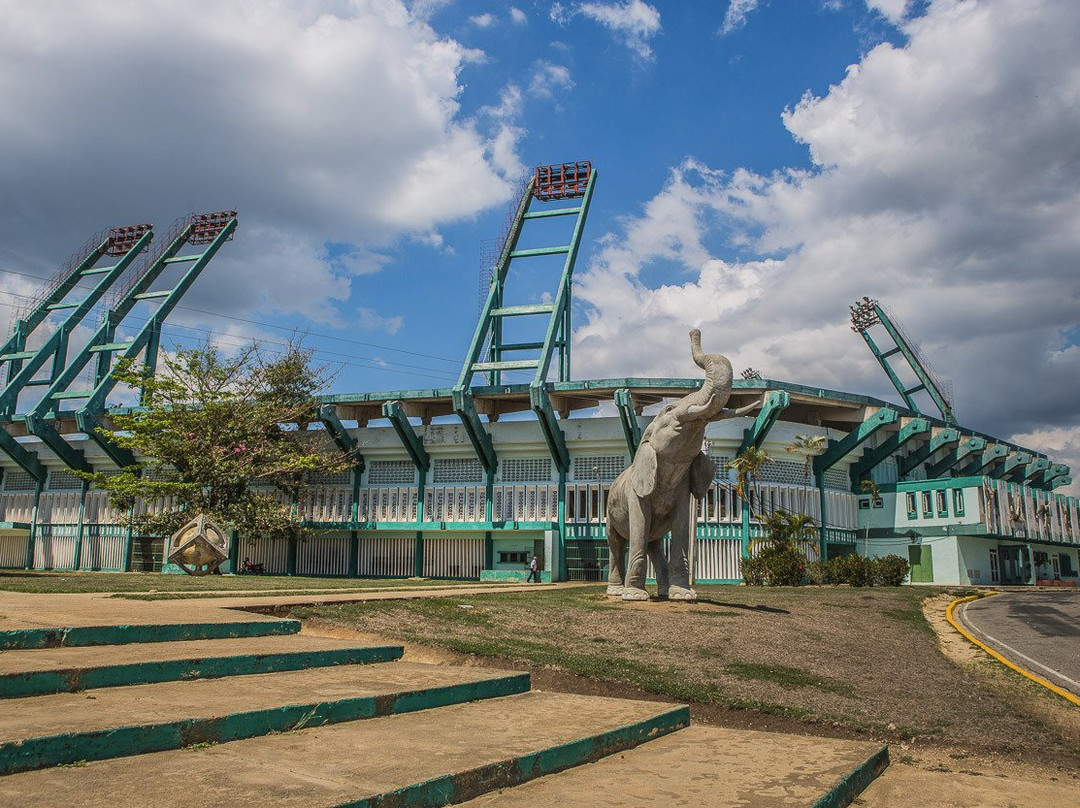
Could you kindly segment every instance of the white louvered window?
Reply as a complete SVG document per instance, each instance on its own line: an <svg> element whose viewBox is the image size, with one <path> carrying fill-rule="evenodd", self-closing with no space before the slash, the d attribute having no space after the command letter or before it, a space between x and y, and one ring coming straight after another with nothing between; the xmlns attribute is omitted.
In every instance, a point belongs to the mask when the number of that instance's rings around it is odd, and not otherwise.
<svg viewBox="0 0 1080 808"><path fill-rule="evenodd" d="M308 485L320 487L343 486L348 486L352 484L352 472L348 469L335 473L323 473L325 474L312 473L308 475L306 481Z"/></svg>
<svg viewBox="0 0 1080 808"><path fill-rule="evenodd" d="M35 480L30 474L22 471L5 470L3 478L3 487L6 492L18 492L33 491L35 487Z"/></svg>
<svg viewBox="0 0 1080 808"><path fill-rule="evenodd" d="M369 485L406 485L416 483L416 471L411 461L395 461L377 460L370 462L367 481Z"/></svg>
<svg viewBox="0 0 1080 808"><path fill-rule="evenodd" d="M484 481L484 470L478 458L438 458L433 461L433 483L440 484L476 483Z"/></svg>
<svg viewBox="0 0 1080 808"><path fill-rule="evenodd" d="M714 480L719 481L729 481L732 469L731 464L733 459L731 456L710 452L709 457L716 466L716 471L714 475Z"/></svg>
<svg viewBox="0 0 1080 808"><path fill-rule="evenodd" d="M508 458L502 461L500 469L502 482L550 482L552 478L552 461L548 458Z"/></svg>
<svg viewBox="0 0 1080 808"><path fill-rule="evenodd" d="M803 463L774 459L773 461L765 464L756 475L758 482L776 483L790 485L805 485L807 478L807 472ZM809 473L809 483L813 484L813 474L812 469Z"/></svg>
<svg viewBox="0 0 1080 808"><path fill-rule="evenodd" d="M851 487L849 472L846 468L834 468L825 471L823 479L826 488L849 491Z"/></svg>
<svg viewBox="0 0 1080 808"><path fill-rule="evenodd" d="M603 455L601 456L577 456L573 458L573 474L575 480L585 482L594 481L612 481L627 467L628 457L621 455Z"/></svg>
<svg viewBox="0 0 1080 808"><path fill-rule="evenodd" d="M69 471L52 470L48 472L47 485L47 489L53 491L74 491L81 490L83 483L81 479Z"/></svg>

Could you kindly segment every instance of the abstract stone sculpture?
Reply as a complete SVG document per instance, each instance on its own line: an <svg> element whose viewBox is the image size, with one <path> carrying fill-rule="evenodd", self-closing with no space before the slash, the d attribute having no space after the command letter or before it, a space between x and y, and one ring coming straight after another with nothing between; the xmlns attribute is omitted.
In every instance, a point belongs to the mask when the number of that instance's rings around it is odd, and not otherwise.
<svg viewBox="0 0 1080 808"><path fill-rule="evenodd" d="M201 514L176 531L169 540L167 557L170 562L177 565L189 575L202 576L213 573L228 557L229 542L223 531Z"/></svg>
<svg viewBox="0 0 1080 808"><path fill-rule="evenodd" d="M724 409L732 389L732 367L726 356L702 353L699 330L690 331L693 361L707 373L702 388L663 408L646 429L632 464L615 479L608 496L607 521L610 572L607 594L627 600L649 600L649 596L644 587L648 557L657 573L658 597L692 602L697 596L690 584L688 552L689 548L691 495L702 498L714 478L715 465L702 450L705 429L709 422L745 415L761 407L763 399L736 410ZM671 539L668 557L665 562L662 539L670 531Z"/></svg>

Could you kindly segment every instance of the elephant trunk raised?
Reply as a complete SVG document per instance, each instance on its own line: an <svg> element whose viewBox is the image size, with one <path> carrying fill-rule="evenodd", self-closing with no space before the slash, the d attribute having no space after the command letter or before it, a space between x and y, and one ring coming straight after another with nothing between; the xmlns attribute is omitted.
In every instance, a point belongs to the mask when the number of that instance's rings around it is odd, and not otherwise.
<svg viewBox="0 0 1080 808"><path fill-rule="evenodd" d="M701 348L701 333L697 328L690 332L692 356L695 363L707 373L701 389L685 398L685 418L690 419L710 419L722 411L730 396L733 377L733 370L729 360L724 355L704 353Z"/></svg>

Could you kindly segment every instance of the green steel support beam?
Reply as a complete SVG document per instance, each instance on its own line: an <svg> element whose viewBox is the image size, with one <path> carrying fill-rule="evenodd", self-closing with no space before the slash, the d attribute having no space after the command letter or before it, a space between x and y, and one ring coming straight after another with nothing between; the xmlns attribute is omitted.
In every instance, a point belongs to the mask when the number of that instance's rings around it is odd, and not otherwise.
<svg viewBox="0 0 1080 808"><path fill-rule="evenodd" d="M0 450L18 465L24 471L29 474L39 483L43 483L47 475L46 469L40 462L36 453L27 449L14 438L7 430L0 426Z"/></svg>
<svg viewBox="0 0 1080 808"><path fill-rule="evenodd" d="M1048 459L1044 458L1036 458L1024 468L1020 475L1020 479L1016 481L1026 484L1030 483L1036 479L1040 479L1044 473L1050 469L1050 463Z"/></svg>
<svg viewBox="0 0 1080 808"><path fill-rule="evenodd" d="M409 421L399 400L384 402L382 410L383 416L389 419L410 458L420 474L421 480L425 476L430 467L430 458L423 445L423 441L416 433Z"/></svg>
<svg viewBox="0 0 1080 808"><path fill-rule="evenodd" d="M97 283L82 300L72 306L70 312L64 320L35 353L23 364L18 372L10 376L9 381L0 394L0 416L9 417L16 412L19 395L45 365L52 358L51 379L55 379L62 373L66 360L69 336L115 282L120 278L135 259L149 244L152 238L152 231L147 231ZM101 252L97 252L94 260L100 257ZM107 245L107 241L102 244L101 251Z"/></svg>
<svg viewBox="0 0 1080 808"><path fill-rule="evenodd" d="M929 420L920 417L903 420L899 430L890 435L876 447L865 451L861 458L851 466L850 473L853 489L857 488L863 479L868 478L872 470L886 459L904 447L909 441L929 433L931 429L931 424Z"/></svg>
<svg viewBox="0 0 1080 808"><path fill-rule="evenodd" d="M365 461L359 450L358 441L349 433L340 420L337 414L336 409L333 404L322 404L318 410L318 418L335 444L342 453L352 459L355 467L362 471L365 465Z"/></svg>
<svg viewBox="0 0 1080 808"><path fill-rule="evenodd" d="M989 446L967 464L961 467L957 473L960 477L985 475L990 468L1004 461L1009 453L1009 447L999 444L989 445Z"/></svg>
<svg viewBox="0 0 1080 808"><path fill-rule="evenodd" d="M1068 475L1054 478L1049 484L1049 488L1052 489L1067 486L1072 484L1072 477Z"/></svg>
<svg viewBox="0 0 1080 808"><path fill-rule="evenodd" d="M982 437L969 436L962 439L954 449L949 450L941 460L926 466L926 479L933 479L941 477L947 472L975 453L985 450L988 442Z"/></svg>
<svg viewBox="0 0 1080 808"><path fill-rule="evenodd" d="M549 452L559 471L564 474L570 470L570 457L565 438L551 404L550 399L543 385L530 385L530 399L531 407L538 417Z"/></svg>
<svg viewBox="0 0 1080 808"><path fill-rule="evenodd" d="M889 408L880 408L839 441L830 441L825 451L813 459L813 467L818 486L821 518L819 528L819 546L820 558L823 562L827 556L827 523L826 514L827 508L824 479L824 473L863 443L880 429L897 421L899 417L898 411ZM744 546L746 542L747 518L744 512Z"/></svg>
<svg viewBox="0 0 1080 808"><path fill-rule="evenodd" d="M881 408L860 424L843 438L838 441L830 441L825 451L813 459L813 466L815 474L820 478L822 474L833 466L863 443L880 429L897 421L899 417L898 411L888 408Z"/></svg>
<svg viewBox="0 0 1080 808"><path fill-rule="evenodd" d="M28 431L40 438L53 453L70 469L85 472L93 472L92 467L81 450L75 448L69 443L64 438L52 424L39 416L32 413L25 416Z"/></svg>
<svg viewBox="0 0 1080 808"><path fill-rule="evenodd" d="M1045 472L1041 478L1036 477L1035 485L1050 491L1054 487L1053 482L1059 478L1068 477L1070 472L1069 466L1063 464L1054 464Z"/></svg>
<svg viewBox="0 0 1080 808"><path fill-rule="evenodd" d="M1009 454L1001 465L990 471L989 476L998 479L1009 479L1017 472L1026 467L1028 463L1032 462L1033 456L1027 452L1013 450Z"/></svg>
<svg viewBox="0 0 1080 808"><path fill-rule="evenodd" d="M469 390L455 388L452 392L452 400L454 411L460 418L475 452L487 474L492 475L497 471L498 459L490 435L484 427L476 410L472 396Z"/></svg>
<svg viewBox="0 0 1080 808"><path fill-rule="evenodd" d="M119 445L100 432L99 415L79 409L75 415L78 428L89 437L118 468L129 468L137 465L136 457L132 451Z"/></svg>
<svg viewBox="0 0 1080 808"><path fill-rule="evenodd" d="M614 391L614 400L619 413L622 428L631 460L636 456L636 452L640 444L642 431L635 412L630 389L622 388Z"/></svg>
<svg viewBox="0 0 1080 808"><path fill-rule="evenodd" d="M752 426L744 430L742 442L738 451L739 456L750 447L760 448L771 429L777 421L782 413L790 404L790 396L787 392L779 391L770 391L766 398Z"/></svg>
<svg viewBox="0 0 1080 808"><path fill-rule="evenodd" d="M936 452L943 448L959 442L960 438L959 430L950 427L940 429L934 433L929 441L919 448L899 461L898 470L901 477L906 476L918 466L930 458Z"/></svg>

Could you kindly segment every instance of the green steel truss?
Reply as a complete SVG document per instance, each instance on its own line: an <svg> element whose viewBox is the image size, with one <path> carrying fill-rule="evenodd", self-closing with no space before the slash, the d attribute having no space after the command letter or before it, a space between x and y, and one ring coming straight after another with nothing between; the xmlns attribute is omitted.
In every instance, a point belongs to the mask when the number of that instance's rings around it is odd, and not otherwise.
<svg viewBox="0 0 1080 808"><path fill-rule="evenodd" d="M951 407L942 390L940 385L921 358L915 348L876 300L865 297L850 308L852 329L860 334L908 407L919 415L924 415L913 396L917 393L924 391L929 395L946 424L952 426L956 423ZM915 386L907 387L889 361L893 356L900 356L917 379ZM883 326L892 344L883 350L877 344L869 332L870 328L879 324Z"/></svg>
<svg viewBox="0 0 1080 808"><path fill-rule="evenodd" d="M122 467L133 465L135 461L130 451L117 446L97 430L98 419L104 412L107 398L117 383L115 372L120 362L136 360L142 354L144 364L151 370L155 369L162 324L223 244L230 239L238 224L235 212L193 217L175 227L162 248L139 272L106 315L102 324L68 366L53 381L39 402L24 417L28 431L37 436L72 469L91 471L83 452L70 445L49 420L71 412L60 410L61 402L68 400L83 400L82 406L74 412L77 427L96 443L113 462ZM176 265L188 265L172 289L149 290L165 270ZM95 358L96 364L90 389L72 389L72 385ZM141 301L159 301L155 310L144 319L128 318L132 310ZM204 222L210 215L221 220L213 227L212 237L207 236ZM135 332L130 338L116 341L117 333L124 330L127 325ZM206 246L201 252L181 254L183 248L196 244Z"/></svg>
<svg viewBox="0 0 1080 808"><path fill-rule="evenodd" d="M569 454L546 390L552 363L557 358L557 378L559 382L569 382L571 367L571 313L573 273L598 173L588 164L587 180L572 193L559 196L559 200L573 200L569 206L555 207L545 206L551 199L538 184L543 166L525 187L491 278L491 284L460 375L452 393L454 411L460 417L475 452L489 474L494 474L497 464L496 452L473 404L471 391L475 374L480 374L488 386L499 386L506 372L527 371L533 374L530 390L530 405L540 421L552 458L563 472L569 468ZM511 303L507 281L514 262L552 255L564 256L561 275L548 303ZM553 246L517 248L523 234L533 222L566 217L574 222L568 241ZM504 339L504 326L508 318L523 318L525 322L541 320L546 326L533 332L532 337L509 342ZM482 359L486 346L488 358Z"/></svg>
<svg viewBox="0 0 1080 808"><path fill-rule="evenodd" d="M25 339L24 325L32 330L49 312L65 310L69 313L37 351L25 351L0 355L0 361L9 363L8 383L0 394L0 416L8 420L17 411L19 395L28 386L48 385L63 372L67 357L69 339L72 332L100 300L109 288L120 278L135 259L149 244L152 238L152 232L148 227L113 266L95 267L96 262L107 252L111 239L106 239L82 262L77 266L69 279L58 288L66 288L65 293L57 298L56 293L47 295L40 308L44 309L43 315L36 310L25 320L16 325L16 335ZM80 300L72 302L59 302L74 288L76 281L89 277L98 277L97 283ZM51 358L52 364L50 378L42 380L33 378Z"/></svg>
<svg viewBox="0 0 1080 808"><path fill-rule="evenodd" d="M635 457L640 444L643 431L637 419L637 415L633 402L631 391L626 387L615 390L613 398L619 413L622 428L631 460Z"/></svg>
<svg viewBox="0 0 1080 808"><path fill-rule="evenodd" d="M998 444L990 445L967 464L957 471L957 476L962 477L988 475L991 469L1004 461L1009 453L1008 447Z"/></svg>
<svg viewBox="0 0 1080 808"><path fill-rule="evenodd" d="M383 406L383 415L390 421L402 444L420 475L422 480L430 468L431 463L430 458L424 447L422 438L417 434L409 421L400 400L387 401Z"/></svg>
<svg viewBox="0 0 1080 808"><path fill-rule="evenodd" d="M901 477L905 477L921 464L926 461L938 451L944 448L952 446L960 441L960 433L955 427L938 428L933 432L930 440L906 456L900 459L898 463L898 472Z"/></svg>
<svg viewBox="0 0 1080 808"><path fill-rule="evenodd" d="M963 461L978 453L982 453L987 448L987 441L983 438L975 436L969 436L961 439L954 448L948 450L941 459L926 466L926 479L935 479L943 476Z"/></svg>
<svg viewBox="0 0 1080 808"><path fill-rule="evenodd" d="M337 447L344 455L352 460L355 471L363 472L365 465L365 460L359 449L359 443L348 431L342 423L337 414L336 409L333 405L323 404L318 407L318 417L332 440Z"/></svg>
<svg viewBox="0 0 1080 808"><path fill-rule="evenodd" d="M905 446L909 441L928 434L932 428L929 420L920 417L905 419L899 430L891 434L874 448L866 451L859 460L851 465L850 474L853 490L857 490L862 481L869 478L872 469Z"/></svg>

